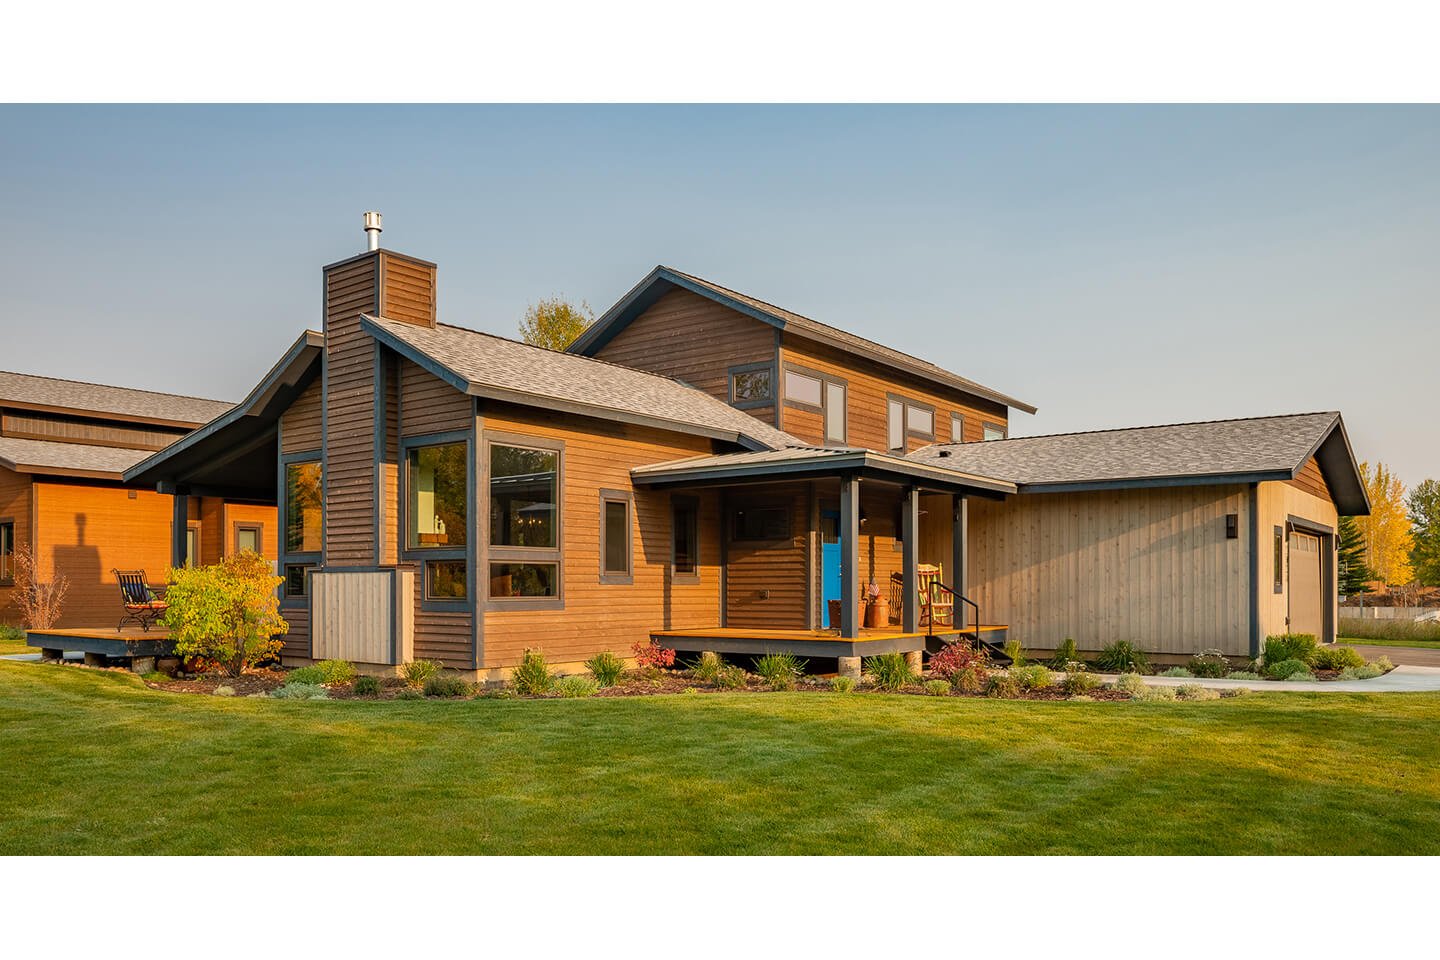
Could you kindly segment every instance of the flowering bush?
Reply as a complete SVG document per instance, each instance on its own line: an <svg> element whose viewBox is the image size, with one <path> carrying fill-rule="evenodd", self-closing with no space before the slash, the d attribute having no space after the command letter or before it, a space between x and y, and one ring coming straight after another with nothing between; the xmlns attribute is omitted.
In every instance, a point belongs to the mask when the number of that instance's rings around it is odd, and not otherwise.
<svg viewBox="0 0 1440 960"><path fill-rule="evenodd" d="M943 648L931 656L929 663L930 672L935 676L948 681L955 686L960 686L961 678L978 678L983 676L988 664L988 653L983 649L976 649L966 641L947 643Z"/></svg>
<svg viewBox="0 0 1440 960"><path fill-rule="evenodd" d="M661 668L668 669L674 665L676 656L676 650L664 647L653 640L647 641L641 641L634 644L632 650L640 667L652 669Z"/></svg>

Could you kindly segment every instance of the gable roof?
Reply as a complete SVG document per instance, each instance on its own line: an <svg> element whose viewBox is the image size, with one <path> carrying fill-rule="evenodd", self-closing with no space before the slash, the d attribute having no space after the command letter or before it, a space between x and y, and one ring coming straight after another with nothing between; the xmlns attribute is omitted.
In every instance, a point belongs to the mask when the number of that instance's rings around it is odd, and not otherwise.
<svg viewBox="0 0 1440 960"><path fill-rule="evenodd" d="M6 437L0 437L0 465L18 473L83 477L97 479L120 480L124 471L150 454L150 450Z"/></svg>
<svg viewBox="0 0 1440 960"><path fill-rule="evenodd" d="M362 315L362 329L461 391L476 396L626 422L734 442L755 449L773 449L802 445L801 441L703 392L671 378L583 356L536 347L498 336L444 324L430 327Z"/></svg>
<svg viewBox="0 0 1440 960"><path fill-rule="evenodd" d="M1370 508L1339 413L1324 412L1268 417L1162 425L957 444L935 444L909 454L909 459L1014 481L1021 493L1143 486L1161 486L1294 479L1314 455L1342 515L1366 515Z"/></svg>
<svg viewBox="0 0 1440 960"><path fill-rule="evenodd" d="M0 406L32 409L170 426L193 427L212 419L231 407L228 402L13 372L0 371Z"/></svg>
<svg viewBox="0 0 1440 960"><path fill-rule="evenodd" d="M937 384L964 391L1033 414L1038 410L1035 406L948 371L932 363L821 322L738 292L702 278L660 265L597 320L568 348L568 352L586 355L593 354L671 289L680 288L705 297L770 325L906 372Z"/></svg>

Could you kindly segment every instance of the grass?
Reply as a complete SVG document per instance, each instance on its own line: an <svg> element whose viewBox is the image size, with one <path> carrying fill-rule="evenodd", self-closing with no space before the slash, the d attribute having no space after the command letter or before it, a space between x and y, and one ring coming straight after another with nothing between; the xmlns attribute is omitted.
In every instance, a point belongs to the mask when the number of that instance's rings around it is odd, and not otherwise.
<svg viewBox="0 0 1440 960"><path fill-rule="evenodd" d="M0 854L522 854L1043 854L1318 854L1440 853L1440 694L1266 693L1207 703L1069 703L816 693L661 696L614 700L296 701L206 697L148 690L134 676L0 661L0 767L24 774L0 779Z"/></svg>
<svg viewBox="0 0 1440 960"><path fill-rule="evenodd" d="M1426 646L1440 643L1440 623L1430 622L1417 622L1407 619L1363 619L1341 617L1338 632L1346 637L1366 642L1397 641L1404 645Z"/></svg>
<svg viewBox="0 0 1440 960"><path fill-rule="evenodd" d="M0 655L4 655L39 652L34 648L27 646L25 630L21 627L0 623Z"/></svg>
<svg viewBox="0 0 1440 960"><path fill-rule="evenodd" d="M1440 641L1379 639L1348 637L1338 637L1337 642L1343 644L1415 648L1424 649L1440 649Z"/></svg>

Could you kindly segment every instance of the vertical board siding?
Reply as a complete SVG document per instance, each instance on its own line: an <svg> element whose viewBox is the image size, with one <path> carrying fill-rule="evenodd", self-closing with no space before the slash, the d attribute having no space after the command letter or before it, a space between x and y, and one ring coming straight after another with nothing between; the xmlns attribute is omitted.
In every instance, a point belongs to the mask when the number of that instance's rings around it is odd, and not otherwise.
<svg viewBox="0 0 1440 960"><path fill-rule="evenodd" d="M281 415L281 454L301 453L320 450L322 443L322 383L320 378L316 378Z"/></svg>
<svg viewBox="0 0 1440 960"><path fill-rule="evenodd" d="M1338 526L1337 510L1327 491L1323 497L1314 495L1293 481L1260 482L1258 489L1260 541L1261 547L1258 582L1261 642L1267 635L1288 633L1289 597L1289 548L1287 520L1293 516L1336 530ZM1287 529L1281 572L1282 591L1274 592L1273 530L1277 526ZM1332 606L1332 622L1338 626L1338 594L1328 598ZM1330 575L1332 584L1338 583L1332 549Z"/></svg>
<svg viewBox="0 0 1440 960"><path fill-rule="evenodd" d="M484 613L484 667L514 667L527 647L541 650L552 663L580 662L605 649L629 657L633 643L647 641L651 630L719 625L719 493L713 490L699 491L699 582L674 582L671 570L671 494L631 487L630 467L710 452L710 441L657 430L488 402L483 409L484 431L563 442L562 566L564 609L517 610L489 609ZM631 525L632 583L600 583L600 490L633 491L635 513ZM482 596L488 583L487 571L479 570L476 579ZM488 513L488 490L478 490L482 513ZM482 521L478 535L485 536L487 526Z"/></svg>
<svg viewBox="0 0 1440 960"><path fill-rule="evenodd" d="M959 412L965 417L963 442L982 440L984 421L1007 425L1008 407L956 389L947 388L869 360L786 333L782 337L781 362L828 374L847 382L847 444L882 451L887 450L887 392L934 407L934 441L907 437L907 450L914 450L933 442L952 442L950 413ZM818 413L786 405L781 412L781 428L808 443L823 444L823 424Z"/></svg>
<svg viewBox="0 0 1440 960"><path fill-rule="evenodd" d="M732 490L728 498L727 515L722 520L724 535L731 538L731 516L738 506L784 506L790 509L791 535L781 542L739 542L728 538L726 550L726 626L785 629L805 629L808 624L807 610L810 539L810 493L808 484L777 485L762 492L743 488Z"/></svg>
<svg viewBox="0 0 1440 960"><path fill-rule="evenodd" d="M667 293L594 354L598 358L679 379L729 403L729 367L775 360L775 329L769 325L684 289L674 289ZM774 423L774 407L766 406L745 411L768 423Z"/></svg>
<svg viewBox="0 0 1440 960"><path fill-rule="evenodd" d="M1010 636L1028 647L1049 651L1071 637L1081 650L1095 650L1115 640L1127 640L1155 653L1190 654L1212 647L1238 657L1249 653L1249 560L1248 487L1229 485L1023 495L1001 502L971 499L969 516L970 592L986 622L1010 624ZM1230 512L1239 515L1239 539L1226 538L1225 518Z"/></svg>
<svg viewBox="0 0 1440 960"><path fill-rule="evenodd" d="M325 276L325 429L324 532L326 564L335 566L375 564L377 553L374 532L376 490L374 480L374 341L360 330L360 313L377 311L379 259L370 255L330 269Z"/></svg>
<svg viewBox="0 0 1440 960"><path fill-rule="evenodd" d="M356 571L330 572L318 571L312 578L311 628L314 638L313 659L340 659L369 664L394 664L412 644L405 632L413 628L406 612L413 607L413 586L410 571Z"/></svg>

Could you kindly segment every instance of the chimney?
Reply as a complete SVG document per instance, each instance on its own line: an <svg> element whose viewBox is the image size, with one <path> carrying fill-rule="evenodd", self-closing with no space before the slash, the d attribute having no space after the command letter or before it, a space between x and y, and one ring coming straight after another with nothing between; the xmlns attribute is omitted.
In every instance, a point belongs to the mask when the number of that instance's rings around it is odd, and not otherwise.
<svg viewBox="0 0 1440 960"><path fill-rule="evenodd" d="M382 230L382 215L376 211L365 211L363 215L364 230L367 236L367 251L375 251L379 249L379 237Z"/></svg>

